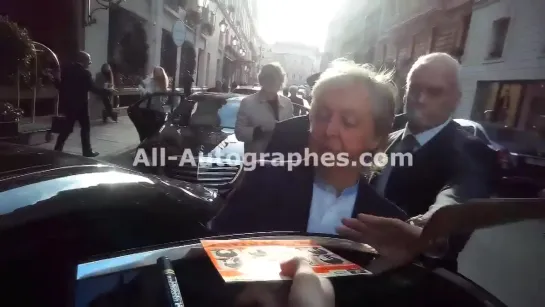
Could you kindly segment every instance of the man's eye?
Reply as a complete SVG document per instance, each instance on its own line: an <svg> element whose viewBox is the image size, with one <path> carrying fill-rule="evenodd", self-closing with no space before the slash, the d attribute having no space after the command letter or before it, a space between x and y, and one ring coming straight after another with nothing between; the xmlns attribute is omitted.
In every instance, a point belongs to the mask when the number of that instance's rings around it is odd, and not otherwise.
<svg viewBox="0 0 545 307"><path fill-rule="evenodd" d="M352 116L346 116L342 118L343 123L346 127L351 128L356 127L358 124L358 119Z"/></svg>

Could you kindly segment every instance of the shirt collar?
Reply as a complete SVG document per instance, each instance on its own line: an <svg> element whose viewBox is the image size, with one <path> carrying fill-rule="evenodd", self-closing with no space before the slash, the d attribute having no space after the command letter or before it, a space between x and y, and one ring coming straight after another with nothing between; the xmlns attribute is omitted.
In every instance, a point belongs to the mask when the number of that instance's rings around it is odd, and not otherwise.
<svg viewBox="0 0 545 307"><path fill-rule="evenodd" d="M262 91L260 91L257 93L258 97L258 101L261 102L266 102L270 101ZM278 97L278 95L277 93L276 100L280 101Z"/></svg>
<svg viewBox="0 0 545 307"><path fill-rule="evenodd" d="M333 193L336 193L336 189L318 176L315 176L314 180L314 184L319 188L325 191L329 191ZM358 191L359 183L359 179L354 185L346 188L338 195L345 195L355 193Z"/></svg>
<svg viewBox="0 0 545 307"><path fill-rule="evenodd" d="M420 133L414 135L420 146L423 146L432 139L446 126L450 123L452 119L450 118L442 124L440 125ZM403 139L408 135L412 134L408 128L408 124L404 131L402 138Z"/></svg>

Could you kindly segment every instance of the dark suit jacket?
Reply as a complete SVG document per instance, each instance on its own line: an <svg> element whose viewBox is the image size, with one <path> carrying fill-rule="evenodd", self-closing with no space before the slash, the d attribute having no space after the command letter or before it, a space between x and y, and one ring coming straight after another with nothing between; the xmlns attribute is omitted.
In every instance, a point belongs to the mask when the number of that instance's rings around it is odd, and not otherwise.
<svg viewBox="0 0 545 307"><path fill-rule="evenodd" d="M446 126L433 138L413 154L413 165L409 167L397 167L396 174L389 177L385 193L385 197L405 210L411 216L426 213L430 208L435 209L447 205L461 203L473 198L488 198L490 193L490 176L487 164L487 146L477 138L469 135L455 122L451 122ZM390 134L387 154L401 140L404 130L403 129ZM373 177L371 182L375 184L380 175Z"/></svg>
<svg viewBox="0 0 545 307"><path fill-rule="evenodd" d="M76 63L74 63L63 67L61 73L61 80L56 82L59 90L59 98L60 108L62 113L73 112L77 113L88 108L88 92L92 92L103 97L109 94L107 90L97 87L90 72L81 65Z"/></svg>
<svg viewBox="0 0 545 307"><path fill-rule="evenodd" d="M404 129L407 123L407 118L405 113L401 113L403 114L399 114L394 117L393 127L393 131L398 131L396 130Z"/></svg>
<svg viewBox="0 0 545 307"><path fill-rule="evenodd" d="M423 146L413 153L413 167L395 167L399 169L390 174L384 196L407 212L410 217L439 209L440 207L465 202L470 199L490 197L491 177L488 161L495 160L489 156L490 152L485 144L477 138L469 135L456 122L451 122ZM454 262L470 236L451 237L450 252L447 258ZM387 154L400 140L404 132L403 129L390 134ZM371 178L371 185L377 184L378 175Z"/></svg>
<svg viewBox="0 0 545 307"><path fill-rule="evenodd" d="M314 168L309 166L298 166L289 171L287 166L259 166L253 171L247 172L241 184L230 194L226 205L212 223L212 229L220 234L278 231L306 231L312 198L314 177ZM378 195L365 181L361 180L359 186L358 195L354 207L353 214L364 213L380 216L396 218L405 220L408 216L396 206Z"/></svg>

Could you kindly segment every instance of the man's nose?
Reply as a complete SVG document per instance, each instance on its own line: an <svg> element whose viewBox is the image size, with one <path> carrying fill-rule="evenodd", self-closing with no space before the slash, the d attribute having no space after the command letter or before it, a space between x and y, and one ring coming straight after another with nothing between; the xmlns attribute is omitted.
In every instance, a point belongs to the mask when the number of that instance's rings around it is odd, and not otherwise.
<svg viewBox="0 0 545 307"><path fill-rule="evenodd" d="M339 132L341 124L340 119L336 118L337 117L332 117L327 126L326 133L329 136L335 136L339 134Z"/></svg>

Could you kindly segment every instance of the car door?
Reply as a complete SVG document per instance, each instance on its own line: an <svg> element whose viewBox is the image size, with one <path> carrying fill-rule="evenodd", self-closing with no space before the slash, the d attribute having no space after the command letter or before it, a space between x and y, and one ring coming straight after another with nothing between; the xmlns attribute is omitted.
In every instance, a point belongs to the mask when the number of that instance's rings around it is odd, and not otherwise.
<svg viewBox="0 0 545 307"><path fill-rule="evenodd" d="M127 112L129 117L133 123L139 135L141 142L155 133L164 125L167 116L171 109L170 101L176 98L175 96L171 96L164 94L152 94L144 97L128 108Z"/></svg>

